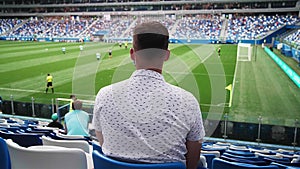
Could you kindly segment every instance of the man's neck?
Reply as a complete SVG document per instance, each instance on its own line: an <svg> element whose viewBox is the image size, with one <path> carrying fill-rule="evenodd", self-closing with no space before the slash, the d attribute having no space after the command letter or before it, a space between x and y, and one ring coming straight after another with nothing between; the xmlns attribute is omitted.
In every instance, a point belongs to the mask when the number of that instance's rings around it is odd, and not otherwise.
<svg viewBox="0 0 300 169"><path fill-rule="evenodd" d="M159 73L162 74L162 70L161 69L153 68L148 68L145 70L151 70Z"/></svg>

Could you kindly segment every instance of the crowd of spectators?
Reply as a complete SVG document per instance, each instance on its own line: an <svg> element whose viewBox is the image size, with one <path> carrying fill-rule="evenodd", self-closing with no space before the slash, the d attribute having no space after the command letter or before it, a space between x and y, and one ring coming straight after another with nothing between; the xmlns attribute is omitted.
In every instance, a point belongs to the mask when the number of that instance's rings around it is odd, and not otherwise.
<svg viewBox="0 0 300 169"><path fill-rule="evenodd" d="M13 30L14 27L22 22L22 20L18 19L0 19L0 24L1 22L0 29L0 35L3 34L4 34L9 31L12 30Z"/></svg>
<svg viewBox="0 0 300 169"><path fill-rule="evenodd" d="M298 29L298 30L291 34L290 34L284 38L284 40L289 42L298 46L300 46L300 29Z"/></svg>
<svg viewBox="0 0 300 169"><path fill-rule="evenodd" d="M138 24L143 23L141 22L146 22L154 20L157 21L161 22L170 32L172 30L175 23L175 19L169 18L170 17L165 18L161 18L161 17L156 18L150 17L151 18L143 17L139 17L138 19L137 17L134 23L130 29L126 31L125 32L123 36L123 37L128 39L128 38L132 37L133 30L131 29L133 28Z"/></svg>
<svg viewBox="0 0 300 169"><path fill-rule="evenodd" d="M262 16L242 16L230 19L228 23L228 30L227 35L228 39L232 40L247 39L256 39L261 38L265 36L271 31L273 31L285 25L290 25L298 22L299 18L296 16L281 15L281 16L277 15L269 16L260 15Z"/></svg>
<svg viewBox="0 0 300 169"><path fill-rule="evenodd" d="M179 20L178 27L177 25L176 32L172 35L176 38L183 39L218 39L220 35L222 23L220 17L216 16L214 18L208 19L186 17Z"/></svg>
<svg viewBox="0 0 300 169"><path fill-rule="evenodd" d="M41 34L53 25L54 23L53 21L45 20L43 19L31 18L27 21L25 20L23 25L19 25L21 26L15 29L9 33L9 36L26 37L39 35Z"/></svg>
<svg viewBox="0 0 300 169"><path fill-rule="evenodd" d="M106 37L109 38L119 38L124 36L122 36L130 26L132 22L132 19L122 18L118 18L113 21L109 27L109 32Z"/></svg>
<svg viewBox="0 0 300 169"><path fill-rule="evenodd" d="M93 22L93 18L67 18L65 19L61 19L59 23L54 26L50 28L50 29L46 34L47 37L54 37L52 36L59 37L77 37L87 29Z"/></svg>
<svg viewBox="0 0 300 169"><path fill-rule="evenodd" d="M124 17L110 18L86 17L68 17L66 18L54 17L20 19L1 19L0 34L12 37L26 37L30 36L35 37L48 37L52 38L59 37L89 37L95 35L103 35L106 39L123 38L127 38L131 37L133 27L138 23L147 21L152 18L138 17L134 17L122 16ZM242 39L257 39L262 38L271 32L283 26L297 23L300 19L296 16L289 15L257 16L243 16L233 17L228 19L228 26L225 21L226 19L216 15L212 15L204 16L201 15L197 16L193 16L178 18L173 17L155 18L154 19L164 24L170 30L170 38L181 39L203 39L207 40L214 39L219 39L222 28L225 33L224 35L227 39L236 41ZM299 41L299 31L298 34L287 37L289 41Z"/></svg>

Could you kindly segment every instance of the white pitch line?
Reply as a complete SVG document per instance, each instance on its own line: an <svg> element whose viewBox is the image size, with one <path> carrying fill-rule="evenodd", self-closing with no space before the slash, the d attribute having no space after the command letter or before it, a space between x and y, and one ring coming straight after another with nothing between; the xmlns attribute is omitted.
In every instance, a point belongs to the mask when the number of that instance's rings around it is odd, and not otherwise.
<svg viewBox="0 0 300 169"><path fill-rule="evenodd" d="M201 63L203 63L213 54L213 50L208 56L207 54L207 57L202 60Z"/></svg>

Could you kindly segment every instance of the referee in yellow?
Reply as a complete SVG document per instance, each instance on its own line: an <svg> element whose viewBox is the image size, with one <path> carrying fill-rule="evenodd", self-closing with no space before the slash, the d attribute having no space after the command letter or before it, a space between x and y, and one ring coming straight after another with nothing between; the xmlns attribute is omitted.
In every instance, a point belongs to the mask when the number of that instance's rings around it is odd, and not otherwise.
<svg viewBox="0 0 300 169"><path fill-rule="evenodd" d="M46 79L47 83L46 92L47 93L49 88L51 88L53 94L54 92L54 90L52 82L53 82L53 77L49 74L47 74L47 78Z"/></svg>

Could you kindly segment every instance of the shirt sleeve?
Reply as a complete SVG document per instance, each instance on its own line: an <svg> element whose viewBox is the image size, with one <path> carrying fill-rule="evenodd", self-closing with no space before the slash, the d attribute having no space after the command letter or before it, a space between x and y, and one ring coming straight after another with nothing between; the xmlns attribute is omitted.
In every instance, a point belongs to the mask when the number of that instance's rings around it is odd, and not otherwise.
<svg viewBox="0 0 300 169"><path fill-rule="evenodd" d="M203 139L205 135L205 132L202 119L202 116L198 101L194 98L191 105L192 105L191 110L193 114L191 121L191 126L190 131L187 136L187 140L192 141L198 141Z"/></svg>

